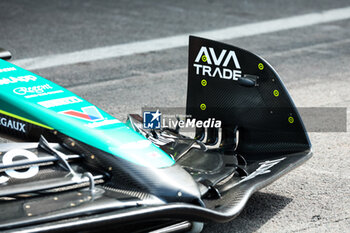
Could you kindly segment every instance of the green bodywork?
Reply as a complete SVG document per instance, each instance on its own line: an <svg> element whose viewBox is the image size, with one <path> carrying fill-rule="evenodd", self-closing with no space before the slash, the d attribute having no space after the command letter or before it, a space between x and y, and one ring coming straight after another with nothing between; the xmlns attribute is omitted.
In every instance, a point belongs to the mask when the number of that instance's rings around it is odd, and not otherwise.
<svg viewBox="0 0 350 233"><path fill-rule="evenodd" d="M172 158L137 132L115 118L78 96L64 88L50 81L1 59L0 60L0 113L47 128L56 130L68 136L83 142L89 145L129 161L143 166L160 168L172 166L175 162ZM78 116L66 114L68 111Z"/></svg>

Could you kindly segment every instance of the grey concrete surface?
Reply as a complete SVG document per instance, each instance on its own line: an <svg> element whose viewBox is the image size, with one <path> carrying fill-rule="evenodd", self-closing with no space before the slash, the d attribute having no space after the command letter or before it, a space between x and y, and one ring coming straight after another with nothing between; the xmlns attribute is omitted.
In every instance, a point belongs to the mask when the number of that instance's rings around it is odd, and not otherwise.
<svg viewBox="0 0 350 233"><path fill-rule="evenodd" d="M297 0L293 1L283 0L261 1L238 0L234 1L225 0L221 1L204 0L184 1L162 1L150 0L146 2L141 0L130 1L126 0L115 1L111 0L98 1L94 0L54 1L34 0L12 0L10 1L0 1L0 24L1 46L11 49L16 59L66 52L70 52L83 49L124 43L174 35L179 34L221 28L251 22L258 22L263 20L283 17L342 7L349 5L347 0L331 1L327 0L309 1Z"/></svg>
<svg viewBox="0 0 350 233"><path fill-rule="evenodd" d="M161 37L196 31L227 27L239 24L337 8L350 5L349 1L225 1L221 2L211 1L164 1L147 1L80 1L66 2L22 1L0 2L0 46L13 50L16 59L60 53ZM252 196L243 212L234 220L225 224L207 223L204 232L350 232L350 133L315 133L311 132L310 137L313 145L314 155L308 162ZM259 54L268 60L278 71L295 101L297 107L350 107L350 19L338 22L226 41L227 42ZM66 87L120 119L125 119L127 113L140 113L142 106L185 106L186 96L187 47L139 55L39 70L34 72Z"/></svg>

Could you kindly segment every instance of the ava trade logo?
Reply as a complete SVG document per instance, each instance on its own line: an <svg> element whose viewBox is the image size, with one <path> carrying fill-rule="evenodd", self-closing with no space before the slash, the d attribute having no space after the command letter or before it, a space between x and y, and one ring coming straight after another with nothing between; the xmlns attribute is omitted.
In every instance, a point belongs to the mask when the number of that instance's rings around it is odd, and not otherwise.
<svg viewBox="0 0 350 233"><path fill-rule="evenodd" d="M237 81L242 75L241 67L236 54L235 51L223 49L220 51L216 51L211 47L202 46L199 51L194 62L193 66L195 70L196 75L214 77L218 77L222 79L225 79Z"/></svg>
<svg viewBox="0 0 350 233"><path fill-rule="evenodd" d="M66 115L74 117L80 119L90 121L97 121L105 119L103 117L99 111L95 106L88 106L90 107L85 107L81 108L82 110L82 112L74 110L67 110L59 113Z"/></svg>

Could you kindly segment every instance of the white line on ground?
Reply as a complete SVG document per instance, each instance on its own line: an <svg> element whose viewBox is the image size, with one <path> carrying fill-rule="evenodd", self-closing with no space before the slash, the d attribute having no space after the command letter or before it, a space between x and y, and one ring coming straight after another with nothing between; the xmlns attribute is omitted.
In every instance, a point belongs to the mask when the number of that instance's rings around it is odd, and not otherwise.
<svg viewBox="0 0 350 233"><path fill-rule="evenodd" d="M45 56L16 60L13 63L26 69L31 70L43 69L46 68L80 63L125 56L169 49L186 46L188 43L188 35L190 34L215 40L225 40L256 35L303 27L324 23L326 23L348 19L350 18L350 7L335 9L326 11L295 16L284 18L248 24L221 29L201 32L185 34L175 36L130 43L103 47L83 50L69 53Z"/></svg>

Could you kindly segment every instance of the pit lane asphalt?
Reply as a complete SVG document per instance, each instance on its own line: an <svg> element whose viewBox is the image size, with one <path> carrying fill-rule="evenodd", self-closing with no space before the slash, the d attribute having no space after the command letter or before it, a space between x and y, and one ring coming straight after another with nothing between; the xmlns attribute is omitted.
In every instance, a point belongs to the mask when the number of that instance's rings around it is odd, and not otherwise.
<svg viewBox="0 0 350 233"><path fill-rule="evenodd" d="M196 31L209 30L231 26L349 6L348 1L321 1L309 3L302 1L263 1L255 2L245 1L229 2L196 1L189 3L185 1L155 3L155 1L146 2L78 1L71 3L53 2L48 5L42 1L10 1L0 3L0 46L11 50L17 59L68 52L97 47L150 39ZM226 224L207 223L204 232L346 232L350 227L350 155L350 136L349 132L337 133L325 132L319 133L311 132L310 137L313 144L314 157L305 164L254 195L238 218ZM127 113L140 113L143 106L185 106L186 94L187 47L178 48L138 55L38 70L33 71L38 74L68 88L120 119L125 119ZM337 22L225 41L258 54L265 58L276 68L298 107L350 107L349 83L350 71L350 19Z"/></svg>

